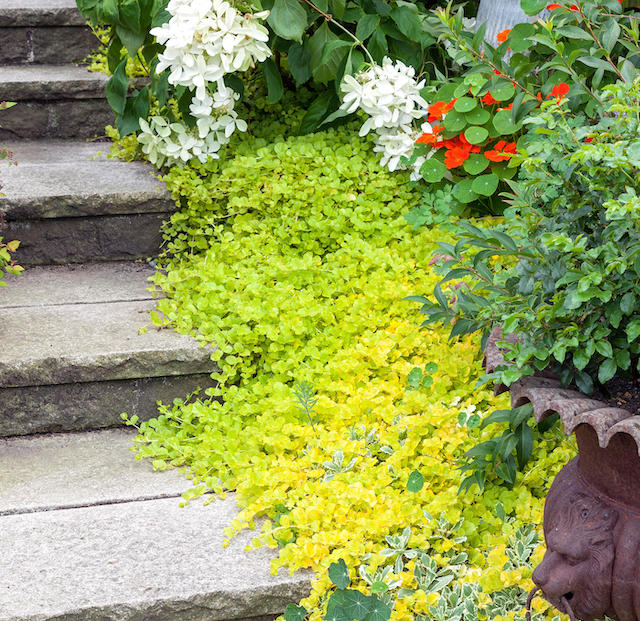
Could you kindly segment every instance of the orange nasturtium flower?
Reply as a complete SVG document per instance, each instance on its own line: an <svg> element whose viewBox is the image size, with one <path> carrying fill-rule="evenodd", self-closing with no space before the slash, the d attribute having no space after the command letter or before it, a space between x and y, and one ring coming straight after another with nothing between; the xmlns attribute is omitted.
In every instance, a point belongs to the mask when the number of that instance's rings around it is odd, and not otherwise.
<svg viewBox="0 0 640 621"><path fill-rule="evenodd" d="M505 29L496 35L496 37L497 41L501 43L506 41L507 38L511 30L512 29Z"/></svg>
<svg viewBox="0 0 640 621"><path fill-rule="evenodd" d="M517 153L515 142L507 143L504 139L495 144L493 150L484 151L484 156L491 161L498 162L509 160L513 155Z"/></svg>
<svg viewBox="0 0 640 621"><path fill-rule="evenodd" d="M452 101L448 102L441 101L437 101L430 105L428 109L429 116L428 117L428 122L432 122L436 120L441 120L446 113L450 111L453 107L457 99L453 99Z"/></svg>
<svg viewBox="0 0 640 621"><path fill-rule="evenodd" d="M558 100L560 99L569 93L570 88L567 83L561 82L552 88L551 94L546 97L549 98L554 97Z"/></svg>
<svg viewBox="0 0 640 621"><path fill-rule="evenodd" d="M493 97L490 92L485 95L485 96L481 98L481 102L486 105L492 105L496 103L496 101Z"/></svg>
<svg viewBox="0 0 640 621"><path fill-rule="evenodd" d="M444 127L442 126L433 126L431 133L426 132L421 135L416 141L416 142L421 144L430 145L435 148L442 145L436 144L440 141L439 134L443 131Z"/></svg>
<svg viewBox="0 0 640 621"><path fill-rule="evenodd" d="M456 168L465 162L470 156L470 150L463 147L455 147L446 151L444 163L448 169Z"/></svg>

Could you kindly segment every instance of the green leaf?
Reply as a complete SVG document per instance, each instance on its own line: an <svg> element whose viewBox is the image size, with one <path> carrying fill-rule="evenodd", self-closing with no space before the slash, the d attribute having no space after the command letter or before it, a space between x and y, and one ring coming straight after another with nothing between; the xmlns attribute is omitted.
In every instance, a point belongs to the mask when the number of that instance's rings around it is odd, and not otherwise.
<svg viewBox="0 0 640 621"><path fill-rule="evenodd" d="M328 571L328 574L331 581L338 589L345 590L350 583L349 573L345 562L342 558L338 561L331 564Z"/></svg>
<svg viewBox="0 0 640 621"><path fill-rule="evenodd" d="M473 110L478 106L478 102L475 98L469 97L462 97L457 99L454 105L454 109L458 112L463 113L471 112Z"/></svg>
<svg viewBox="0 0 640 621"><path fill-rule="evenodd" d="M423 489L424 483L424 477L419 471L415 470L410 473L407 481L406 488L409 492L417 493Z"/></svg>
<svg viewBox="0 0 640 621"><path fill-rule="evenodd" d="M526 14L530 16L536 15L542 11L548 4L548 0L521 0L521 7Z"/></svg>
<svg viewBox="0 0 640 621"><path fill-rule="evenodd" d="M302 621L307 617L308 611L304 607L289 603L287 606L284 613L285 621Z"/></svg>
<svg viewBox="0 0 640 621"><path fill-rule="evenodd" d="M469 158L463 163L463 167L465 171L469 174L474 176L478 175L486 170L489 165L489 161L481 154L471 154Z"/></svg>
<svg viewBox="0 0 640 621"><path fill-rule="evenodd" d="M363 621L369 612L370 608L370 604L369 597L359 591L350 589L346 591L345 590L343 607L348 619L359 621Z"/></svg>
<svg viewBox="0 0 640 621"><path fill-rule="evenodd" d="M613 351L612 346L609 342L604 340L596 341L596 350L603 356L610 359L613 355Z"/></svg>
<svg viewBox="0 0 640 621"><path fill-rule="evenodd" d="M438 182L443 179L447 172L447 166L443 163L433 157L423 163L420 169L420 173L425 181L432 183Z"/></svg>
<svg viewBox="0 0 640 621"><path fill-rule="evenodd" d="M282 97L284 93L282 78L275 63L272 58L267 58L261 65L262 72L266 82L268 91L267 96L267 102L271 104L277 103Z"/></svg>
<svg viewBox="0 0 640 621"><path fill-rule="evenodd" d="M369 611L364 621L387 621L390 619L392 611L391 607L377 598L370 598Z"/></svg>
<svg viewBox="0 0 640 621"><path fill-rule="evenodd" d="M307 13L303 7L299 0L276 0L267 19L268 23L277 35L284 39L293 40L300 42L307 25Z"/></svg>
<svg viewBox="0 0 640 621"><path fill-rule="evenodd" d="M633 313L636 307L636 301L635 296L632 292L628 292L621 298L620 305L620 309L625 315L629 315Z"/></svg>
<svg viewBox="0 0 640 621"><path fill-rule="evenodd" d="M306 134L315 131L327 116L338 107L339 103L337 95L332 91L324 91L310 105L301 121L298 131L301 134Z"/></svg>
<svg viewBox="0 0 640 621"><path fill-rule="evenodd" d="M476 107L475 109L465 114L464 117L467 122L472 125L483 125L489 120L491 115L489 111L480 107Z"/></svg>
<svg viewBox="0 0 640 621"><path fill-rule="evenodd" d="M290 71L293 76L297 86L304 84L311 78L312 74L310 66L310 62L311 56L306 41L302 44L296 42L292 44L287 53L287 57Z"/></svg>
<svg viewBox="0 0 640 621"><path fill-rule="evenodd" d="M495 192L497 188L499 180L495 174L491 173L481 175L475 178L471 186L472 191L481 196L492 196Z"/></svg>
<svg viewBox="0 0 640 621"><path fill-rule="evenodd" d="M510 82L489 90L491 94L496 101L506 101L510 99L514 96L515 92L514 86Z"/></svg>
<svg viewBox="0 0 640 621"><path fill-rule="evenodd" d="M628 341L631 342L635 341L640 335L640 320L636 319L627 324L626 331L628 337Z"/></svg>
<svg viewBox="0 0 640 621"><path fill-rule="evenodd" d="M467 204L477 199L479 195L471 189L474 181L474 178L465 178L460 181L454 186L453 193L454 197L462 203Z"/></svg>
<svg viewBox="0 0 640 621"><path fill-rule="evenodd" d="M619 38L621 30L617 19L613 18L609 18L601 28L600 35L601 42L606 51L610 53L613 49Z"/></svg>
<svg viewBox="0 0 640 621"><path fill-rule="evenodd" d="M342 19L344 15L346 6L346 0L329 0L329 9L332 15L338 19Z"/></svg>
<svg viewBox="0 0 640 621"><path fill-rule="evenodd" d="M576 375L575 381L577 386L579 390L586 394L591 394L594 388L594 384L593 380L589 374L582 372Z"/></svg>
<svg viewBox="0 0 640 621"><path fill-rule="evenodd" d="M466 139L473 145L479 145L485 142L489 135L488 131L485 127L477 126L472 126L467 129L464 133Z"/></svg>
<svg viewBox="0 0 640 621"><path fill-rule="evenodd" d="M326 20L316 31L309 40L308 44L309 46L311 60L310 64L313 76L318 81L325 84L335 78L341 61L345 53L343 49L332 49L331 53L325 58L324 53L325 47L332 41L338 40L338 37L330 30Z"/></svg>
<svg viewBox="0 0 640 621"><path fill-rule="evenodd" d="M139 49L143 44L147 33L137 33L121 26L117 25L115 28L117 35L122 42L130 57L135 58Z"/></svg>
<svg viewBox="0 0 640 621"><path fill-rule="evenodd" d="M500 110L494 116L493 121L493 125L497 134L500 135L510 135L516 133L521 128L521 124L515 124L512 119L512 113L508 110Z"/></svg>
<svg viewBox="0 0 640 621"><path fill-rule="evenodd" d="M421 25L420 18L417 11L405 5L402 6L397 6L391 10L390 17L397 26L401 33L407 37L411 41L418 42L421 34Z"/></svg>
<svg viewBox="0 0 640 621"><path fill-rule="evenodd" d="M589 362L590 358L584 350L578 350L573 353L573 361L574 365L578 370L582 371L586 367Z"/></svg>
<svg viewBox="0 0 640 621"><path fill-rule="evenodd" d="M598 379L601 384L605 383L614 377L617 369L617 365L614 359L606 359L600 366L598 372Z"/></svg>
<svg viewBox="0 0 640 621"><path fill-rule="evenodd" d="M365 14L363 18L358 21L356 29L356 36L360 41L364 41L380 26L380 20L378 15L372 14Z"/></svg>
<svg viewBox="0 0 640 621"><path fill-rule="evenodd" d="M459 132L463 130L467 125L467 121L463 115L454 110L449 111L444 118L444 126L448 131L455 132Z"/></svg>
<svg viewBox="0 0 640 621"><path fill-rule="evenodd" d="M122 138L140 129L139 121L148 117L150 107L148 86L126 100L125 110L117 119L117 128Z"/></svg>
<svg viewBox="0 0 640 621"><path fill-rule="evenodd" d="M121 115L124 111L126 103L129 80L126 74L126 59L123 59L112 76L106 84L105 93L108 102L117 115Z"/></svg>

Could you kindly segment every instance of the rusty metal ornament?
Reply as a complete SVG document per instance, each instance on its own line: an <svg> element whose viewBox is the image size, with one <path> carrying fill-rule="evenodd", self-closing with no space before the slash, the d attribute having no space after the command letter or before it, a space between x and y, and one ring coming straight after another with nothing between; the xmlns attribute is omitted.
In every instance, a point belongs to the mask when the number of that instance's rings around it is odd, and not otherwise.
<svg viewBox="0 0 640 621"><path fill-rule="evenodd" d="M542 561L534 570L532 578L537 587L530 593L527 609L538 590L554 606L574 619L585 621L598 621L607 616L616 621L640 621L640 418L627 410L613 407L573 390L562 388L559 381L552 377L531 376L520 379L510 386L512 408L531 402L535 419L537 423L557 412L567 434L575 433L578 446L578 456L569 462L557 475L548 492L544 509L544 532L547 550ZM485 366L490 373L505 362L496 343L500 338L500 331L494 331L485 350ZM497 393L509 390L503 386L496 386Z"/></svg>

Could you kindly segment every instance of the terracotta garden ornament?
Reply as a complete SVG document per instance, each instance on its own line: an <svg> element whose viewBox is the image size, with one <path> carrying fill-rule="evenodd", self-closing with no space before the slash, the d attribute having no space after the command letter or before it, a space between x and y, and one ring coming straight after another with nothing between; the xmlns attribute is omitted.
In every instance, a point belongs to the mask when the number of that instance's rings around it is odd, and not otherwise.
<svg viewBox="0 0 640 621"><path fill-rule="evenodd" d="M539 590L548 601L571 618L586 621L602 620L605 615L617 621L640 621L640 418L627 410L614 407L573 390L563 388L555 378L534 376L520 379L510 386L512 408L531 402L537 423L555 413L559 415L567 434L576 433L579 454L560 471L550 487L544 509L544 534L548 550L531 577L536 585L529 597L528 605ZM487 345L485 364L489 372L504 362L494 335ZM497 392L506 390L502 385Z"/></svg>

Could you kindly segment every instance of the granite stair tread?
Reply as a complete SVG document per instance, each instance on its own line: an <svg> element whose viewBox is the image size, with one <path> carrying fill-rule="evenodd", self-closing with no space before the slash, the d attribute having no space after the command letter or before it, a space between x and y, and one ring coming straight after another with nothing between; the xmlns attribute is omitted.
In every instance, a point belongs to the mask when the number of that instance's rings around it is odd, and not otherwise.
<svg viewBox="0 0 640 621"><path fill-rule="evenodd" d="M194 339L167 329L158 329L151 324L148 314L156 306L149 293L142 298L140 290L152 272L148 267L106 263L84 269L81 265L55 268L30 267L23 293L11 293L12 285L18 289L21 276L14 278L6 289L0 290L0 324L5 335L0 353L0 387L30 386L205 373L216 369L210 359L212 349L203 347ZM87 297L85 282L98 274L95 289L98 294L101 281L109 293L104 299ZM36 300L29 305L17 305L16 300L23 304L27 299ZM123 278L123 270L128 270L128 277ZM61 292L50 296L51 289ZM42 303L49 299L53 304Z"/></svg>
<svg viewBox="0 0 640 621"><path fill-rule="evenodd" d="M83 25L85 21L77 9L75 0L2 0L0 7L0 27L31 26L76 26Z"/></svg>
<svg viewBox="0 0 640 621"><path fill-rule="evenodd" d="M0 100L18 101L31 100L99 99L105 99L104 89L109 77L100 73L90 72L85 68L70 64L59 65L37 64L18 64L14 65L0 65Z"/></svg>
<svg viewBox="0 0 640 621"><path fill-rule="evenodd" d="M0 207L11 220L23 219L95 216L110 214L157 213L172 211L175 207L169 193L157 178L157 173L149 166L141 162L127 162L107 157L111 144L102 142L89 143L80 141L36 140L32 141L3 141L3 147L13 152L17 165L10 165L7 160L0 161L4 197L0 197Z"/></svg>
<svg viewBox="0 0 640 621"><path fill-rule="evenodd" d="M310 572L270 574L270 562L277 553L267 548L248 552L244 551L256 532L244 531L225 548L223 531L239 511L232 495L206 505L199 499L182 508L177 493L189 485L172 470L153 474L148 463L125 459L130 434L124 430L0 440L0 458L6 466L0 476L0 621L90 620L111 621L210 621L254 618L280 614L288 604L309 595Z"/></svg>

